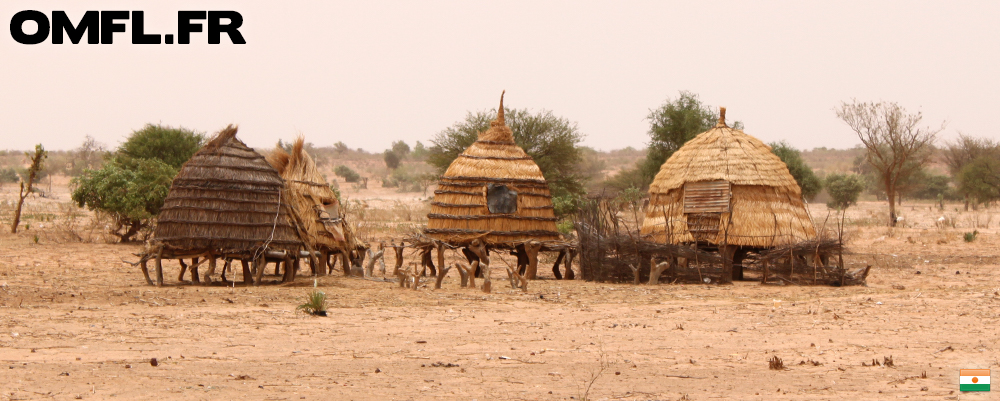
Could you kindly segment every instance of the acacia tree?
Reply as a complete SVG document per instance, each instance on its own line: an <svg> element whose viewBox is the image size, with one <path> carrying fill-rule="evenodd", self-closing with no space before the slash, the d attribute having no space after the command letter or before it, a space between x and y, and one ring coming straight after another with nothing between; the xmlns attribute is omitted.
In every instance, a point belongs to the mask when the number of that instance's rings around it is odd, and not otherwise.
<svg viewBox="0 0 1000 401"><path fill-rule="evenodd" d="M803 198L810 201L817 195L822 188L822 183L816 176L811 168L805 162L802 158L800 151L796 149L784 141L769 144L773 153L779 157L786 165L789 171L800 187Z"/></svg>
<svg viewBox="0 0 1000 401"><path fill-rule="evenodd" d="M26 197L32 192L34 182L38 179L37 175L42 168L43 161L48 155L41 144L36 144L34 153L29 152L25 152L25 156L29 158L31 164L26 172L25 176L20 185L19 199L15 210L11 227L11 233L16 234L20 220L23 206Z"/></svg>
<svg viewBox="0 0 1000 401"><path fill-rule="evenodd" d="M975 160L984 157L996 159L1000 159L1000 143L986 138L977 138L960 133L958 138L952 142L948 142L942 150L943 159L965 200L965 211L969 209L971 193L966 190L971 187L962 185L961 174L966 166Z"/></svg>
<svg viewBox="0 0 1000 401"><path fill-rule="evenodd" d="M842 102L840 107L836 109L836 115L846 123L858 136L866 148L866 162L875 169L886 192L889 208L889 225L895 227L897 220L895 199L898 195L898 186L904 179L927 163L931 156L931 147L938 133L943 130L944 124L939 128L935 129L919 126L922 119L922 113L911 114L895 102L880 102L876 103L858 102L856 100L851 103Z"/></svg>
<svg viewBox="0 0 1000 401"><path fill-rule="evenodd" d="M71 181L74 187L72 198L79 206L107 213L115 219L115 226L111 233L120 238L121 242L128 242L141 230L150 226L154 217L162 206L173 178L182 166L202 145L205 136L187 129L147 124L143 129L133 132L100 169L88 169Z"/></svg>
<svg viewBox="0 0 1000 401"><path fill-rule="evenodd" d="M974 199L977 203L985 203L1000 200L1000 159L993 157L983 156L985 157L979 157L966 164L958 176L961 191Z"/></svg>
<svg viewBox="0 0 1000 401"><path fill-rule="evenodd" d="M510 109L504 108L505 123L512 129L515 143L524 149L539 167L549 185L554 197L580 197L585 191L581 177L577 173L577 166L582 158L581 150L579 144L583 137L579 132L575 124L564 118L556 116L550 111L530 112L526 109ZM466 119L438 133L431 141L433 145L429 148L427 162L443 173L459 154L475 142L479 133L488 129L496 114L495 109L467 114Z"/></svg>
<svg viewBox="0 0 1000 401"><path fill-rule="evenodd" d="M632 188L645 189L650 185L666 160L687 142L699 134L713 128L718 121L718 114L712 107L702 103L697 94L681 90L677 99L669 99L658 108L651 109L647 118L650 122L648 150L646 158L638 162L635 168L622 170L607 181L607 185L618 190ZM743 124L737 121L732 124L734 129L743 129Z"/></svg>

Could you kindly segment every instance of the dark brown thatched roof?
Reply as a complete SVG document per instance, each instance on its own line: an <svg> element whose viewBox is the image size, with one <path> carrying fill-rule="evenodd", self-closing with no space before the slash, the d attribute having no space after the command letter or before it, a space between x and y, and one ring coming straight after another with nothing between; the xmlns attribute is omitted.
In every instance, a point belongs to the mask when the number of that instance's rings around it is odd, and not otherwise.
<svg viewBox="0 0 1000 401"><path fill-rule="evenodd" d="M182 166L172 185L158 219L153 238L167 249L175 253L199 252L230 253L251 253L266 245L270 249L298 251L303 245L288 215L288 208L283 199L285 185L278 173L263 157L236 138L237 128L231 125L218 134Z"/></svg>

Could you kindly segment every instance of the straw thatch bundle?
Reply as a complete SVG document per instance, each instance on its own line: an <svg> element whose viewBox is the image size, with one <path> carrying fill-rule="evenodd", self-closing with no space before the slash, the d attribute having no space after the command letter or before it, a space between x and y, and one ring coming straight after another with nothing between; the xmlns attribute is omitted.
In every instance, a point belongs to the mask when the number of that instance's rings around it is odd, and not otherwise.
<svg viewBox="0 0 1000 401"><path fill-rule="evenodd" d="M531 240L542 241L559 241L550 190L539 167L525 151L515 144L512 131L504 122L503 94L497 116L486 131L479 134L477 141L456 158L443 175L434 196L425 233L432 238L454 244L466 244L477 237L492 245L513 245Z"/></svg>
<svg viewBox="0 0 1000 401"><path fill-rule="evenodd" d="M641 232L646 237L658 242L673 243L686 243L698 241L717 244L765 248L812 239L817 235L802 199L801 190L785 164L762 141L725 125L725 109L721 108L719 123L713 128L699 135L684 145L665 162L650 187L650 202Z"/></svg>
<svg viewBox="0 0 1000 401"><path fill-rule="evenodd" d="M303 246L284 199L285 184L277 172L263 157L236 138L237 128L231 125L219 133L182 166L172 185L159 215L153 239L163 245L165 250L175 255L206 253L248 255L264 248L298 252Z"/></svg>
<svg viewBox="0 0 1000 401"><path fill-rule="evenodd" d="M308 241L312 249L330 251L347 251L351 249L352 237L348 227L343 220L343 215L337 197L309 154L304 149L304 138L300 137L294 142L291 153L280 147L276 147L266 158L269 164L275 168L286 183L288 190L288 201L307 237L303 239Z"/></svg>

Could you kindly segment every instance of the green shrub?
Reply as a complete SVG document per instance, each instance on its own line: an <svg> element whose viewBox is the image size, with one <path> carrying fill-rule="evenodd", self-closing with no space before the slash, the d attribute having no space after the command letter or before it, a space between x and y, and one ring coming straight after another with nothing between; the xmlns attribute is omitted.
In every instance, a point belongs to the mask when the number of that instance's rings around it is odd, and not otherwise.
<svg viewBox="0 0 1000 401"><path fill-rule="evenodd" d="M964 238L963 238L965 242L973 242L977 238L978 232L979 231L975 231L971 232L968 232L964 233Z"/></svg>
<svg viewBox="0 0 1000 401"><path fill-rule="evenodd" d="M360 175L356 172L350 168L344 165L338 165L334 171L335 175L343 178L349 183L355 183L360 181Z"/></svg>
<svg viewBox="0 0 1000 401"><path fill-rule="evenodd" d="M856 174L831 174L826 177L825 185L831 199L826 205L831 208L842 210L856 203L860 194L866 187L864 179L860 176Z"/></svg>

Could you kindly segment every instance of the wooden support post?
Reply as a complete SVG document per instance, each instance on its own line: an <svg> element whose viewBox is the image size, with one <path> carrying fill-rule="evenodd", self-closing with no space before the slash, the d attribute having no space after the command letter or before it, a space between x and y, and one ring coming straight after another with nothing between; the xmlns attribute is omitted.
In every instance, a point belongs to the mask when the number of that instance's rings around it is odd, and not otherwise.
<svg viewBox="0 0 1000 401"><path fill-rule="evenodd" d="M351 264L349 256L350 251L346 250L342 252L341 251L340 256L341 262L343 266L344 276L351 276Z"/></svg>
<svg viewBox="0 0 1000 401"><path fill-rule="evenodd" d="M227 273L230 269L232 261L232 259L228 258L224 258L224 264L221 273L221 278L224 283L228 282L228 280L226 276ZM235 280L235 272L233 275Z"/></svg>
<svg viewBox="0 0 1000 401"><path fill-rule="evenodd" d="M450 268L446 266L445 261L445 257L444 253L445 249L443 243L438 243L436 246L437 253L438 267L438 271L435 289L441 289L441 283L448 272Z"/></svg>
<svg viewBox="0 0 1000 401"><path fill-rule="evenodd" d="M469 265L463 265L460 261L454 265L458 270L461 277L461 287L464 288L468 286L469 277L471 273L469 271L467 267L465 267Z"/></svg>
<svg viewBox="0 0 1000 401"><path fill-rule="evenodd" d="M761 284L767 284L768 275L769 273L768 263L766 260L762 260L764 261L761 261L762 269L762 273Z"/></svg>
<svg viewBox="0 0 1000 401"><path fill-rule="evenodd" d="M188 267L184 261L183 258L178 258L178 261L181 267L178 277L177 281L179 282L183 282L184 280L183 278L186 271L187 271Z"/></svg>
<svg viewBox="0 0 1000 401"><path fill-rule="evenodd" d="M149 275L148 269L147 266L147 260L141 260L140 265L141 270L148 285L152 286L154 284Z"/></svg>
<svg viewBox="0 0 1000 401"><path fill-rule="evenodd" d="M394 266L393 275L395 276L399 275L400 269L402 266L404 261L403 256L403 250L404 252L403 243L399 246L393 248L395 253L395 257L396 257Z"/></svg>
<svg viewBox="0 0 1000 401"><path fill-rule="evenodd" d="M322 250L319 255L318 266L316 266L314 273L315 275L324 276L328 274L329 250Z"/></svg>
<svg viewBox="0 0 1000 401"><path fill-rule="evenodd" d="M571 248L568 253L565 263L566 274L565 277L566 280L575 280L575 274L573 268L573 261L577 253L576 249Z"/></svg>
<svg viewBox="0 0 1000 401"><path fill-rule="evenodd" d="M648 282L651 285L655 285L659 283L659 277L662 275L663 271L670 267L671 264L668 262L661 262L657 264L653 264L651 270Z"/></svg>
<svg viewBox="0 0 1000 401"><path fill-rule="evenodd" d="M190 269L192 276L192 283L198 284L202 281L199 274L199 267L200 263L198 257L194 257L196 258L192 258L192 264Z"/></svg>
<svg viewBox="0 0 1000 401"><path fill-rule="evenodd" d="M243 281L245 284L252 285L253 283L253 278L250 267L249 262L245 259L241 258L240 261L241 261L243 276Z"/></svg>
<svg viewBox="0 0 1000 401"><path fill-rule="evenodd" d="M157 256L156 254L155 262L156 284L157 287L162 287L163 283L162 258L163 249L162 246L157 250Z"/></svg>
<svg viewBox="0 0 1000 401"><path fill-rule="evenodd" d="M207 256L209 264L208 269L204 276L203 285L211 285L212 281L212 275L214 275L216 267L216 259L215 255L211 255Z"/></svg>
<svg viewBox="0 0 1000 401"><path fill-rule="evenodd" d="M538 257L538 253L541 247L541 243L537 241L530 241L525 244L525 251L528 257L529 264L525 276L526 279L531 280L535 280L537 277Z"/></svg>
<svg viewBox="0 0 1000 401"><path fill-rule="evenodd" d="M294 274L296 269L295 262L298 258L293 259L290 252L285 254L286 255L283 261L284 269L284 274L281 280L282 283L291 283L294 279Z"/></svg>
<svg viewBox="0 0 1000 401"><path fill-rule="evenodd" d="M736 247L732 246L724 245L719 247L719 252L723 259L722 274L721 272L720 283L732 283L732 274L733 268L732 257L735 252Z"/></svg>
<svg viewBox="0 0 1000 401"><path fill-rule="evenodd" d="M565 250L560 250L556 260L554 263L552 271L554 276L558 280L562 280L562 275L559 269L560 264L566 255L567 251Z"/></svg>
<svg viewBox="0 0 1000 401"><path fill-rule="evenodd" d="M262 253L261 255L252 261L254 268L254 278L253 285L258 286L262 284L262 280L265 268L267 263L266 256Z"/></svg>

